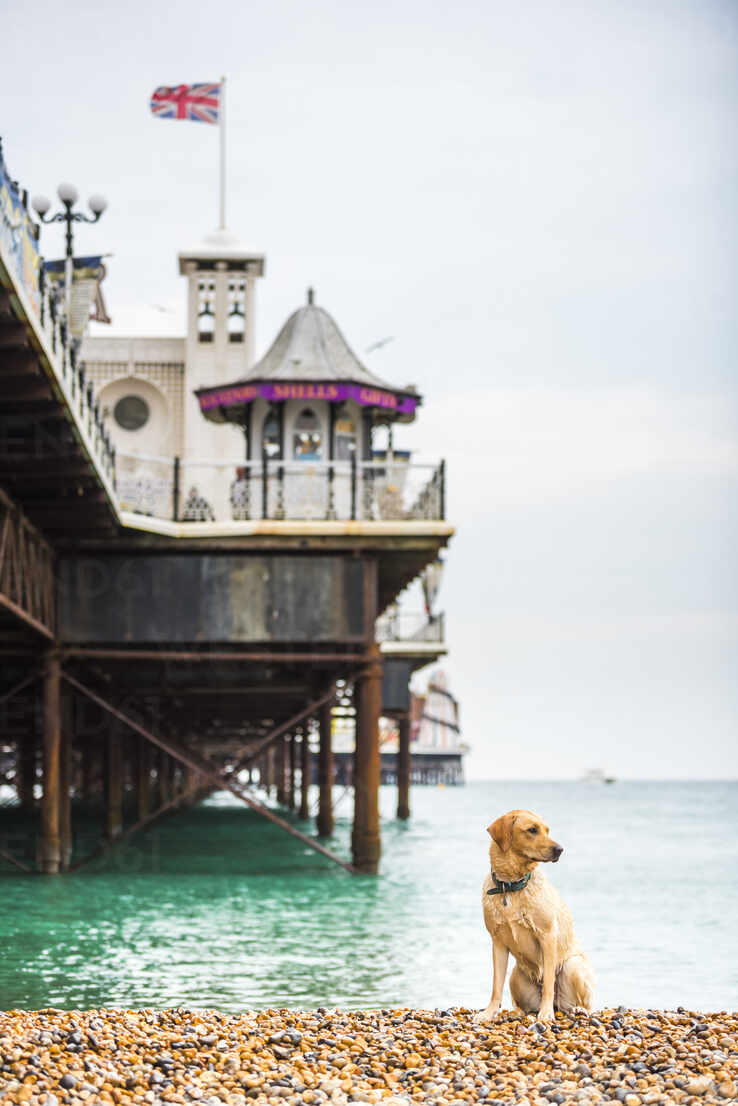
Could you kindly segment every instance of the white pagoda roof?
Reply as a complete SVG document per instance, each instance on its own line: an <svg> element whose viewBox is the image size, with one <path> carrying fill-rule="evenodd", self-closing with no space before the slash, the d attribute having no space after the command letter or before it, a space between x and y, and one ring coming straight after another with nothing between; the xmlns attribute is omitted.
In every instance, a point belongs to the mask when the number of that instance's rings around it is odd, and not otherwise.
<svg viewBox="0 0 738 1106"><path fill-rule="evenodd" d="M314 303L312 290L308 290L308 303L291 314L267 352L240 380L320 381L351 381L362 385L394 391L398 390L368 369L351 349L333 318L325 310ZM401 391L415 391L407 387Z"/></svg>

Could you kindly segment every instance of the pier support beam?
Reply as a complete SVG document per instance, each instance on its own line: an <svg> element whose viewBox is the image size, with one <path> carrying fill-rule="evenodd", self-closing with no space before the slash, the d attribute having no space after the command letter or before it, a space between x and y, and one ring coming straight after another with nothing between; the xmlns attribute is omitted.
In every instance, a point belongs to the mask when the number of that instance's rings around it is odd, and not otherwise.
<svg viewBox="0 0 738 1106"><path fill-rule="evenodd" d="M151 744L142 737L139 737L137 743L136 770L136 798L137 814L139 821L147 816L151 808Z"/></svg>
<svg viewBox="0 0 738 1106"><path fill-rule="evenodd" d="M73 718L70 689L64 689L61 694L61 728L60 751L59 820L60 848L60 870L67 871L70 865L72 850L71 798L72 774Z"/></svg>
<svg viewBox="0 0 738 1106"><path fill-rule="evenodd" d="M163 805L170 802L172 797L171 790L169 768L170 755L160 748L158 759L157 767L158 787L158 805Z"/></svg>
<svg viewBox="0 0 738 1106"><path fill-rule="evenodd" d="M332 743L332 716L331 709L332 705L330 700L321 706L319 716L319 762L318 771L319 793L319 805L317 819L317 828L319 836L324 837L330 836L333 832L334 824L332 797L334 774Z"/></svg>
<svg viewBox="0 0 738 1106"><path fill-rule="evenodd" d="M165 751L180 763L196 769L210 788L223 788L231 793L247 806L307 846L353 874L356 869L331 852L313 838L304 834L255 800L233 780L234 774L244 766L247 759L250 763L259 753L259 749L249 757L244 757L232 767L230 772L224 773L207 757L194 755L187 747L181 745L169 736L158 735L143 727L137 720L126 714L68 673L64 673L64 679L81 694L96 703L126 727ZM312 714L320 707L322 700L310 703L307 707L263 739L262 746L275 740L280 732ZM140 823L129 828L122 836L127 836L141 828ZM160 810L149 816L149 821L164 811ZM326 696L333 695L332 689Z"/></svg>
<svg viewBox="0 0 738 1106"><path fill-rule="evenodd" d="M352 835L352 847L354 867L359 871L373 874L377 872L381 849L379 822L379 789L381 773L381 764L379 740L379 719L381 711L382 667L379 646L372 643L367 652L367 662L356 683L355 692L358 697L356 716L356 735L354 761L354 821Z"/></svg>
<svg viewBox="0 0 738 1106"><path fill-rule="evenodd" d="M296 805L295 797L296 785L297 751L297 733L293 732L289 739L289 769L288 792L288 806L290 810L294 810Z"/></svg>
<svg viewBox="0 0 738 1106"><path fill-rule="evenodd" d="M25 736L23 741L18 743L17 750L17 781L16 785L18 800L23 810L32 810L35 804L34 789L36 777L36 735L31 727Z"/></svg>
<svg viewBox="0 0 738 1106"><path fill-rule="evenodd" d="M277 741L275 749L276 796L277 802L282 805L286 805L288 797L286 781L287 762L286 737L282 737Z"/></svg>
<svg viewBox="0 0 738 1106"><path fill-rule="evenodd" d="M274 788L275 780L275 750L273 746L269 746L264 753L264 782L263 784L268 795L271 797Z"/></svg>
<svg viewBox="0 0 738 1106"><path fill-rule="evenodd" d="M43 790L41 802L41 836L39 856L39 867L43 874L58 874L60 863L59 801L60 775L61 717L60 661L57 653L49 652L43 678Z"/></svg>
<svg viewBox="0 0 738 1106"><path fill-rule="evenodd" d="M106 752L106 835L109 840L115 840L122 835L123 824L123 814L122 803L123 799L122 774L122 743L121 734L114 731L108 734Z"/></svg>
<svg viewBox="0 0 738 1106"><path fill-rule="evenodd" d="M308 729L306 725L303 729L300 751L301 755L300 761L301 769L300 802L299 815L301 819L306 820L310 817L309 806L309 790L311 782L311 758Z"/></svg>
<svg viewBox="0 0 738 1106"><path fill-rule="evenodd" d="M410 807L409 803L411 763L410 748L410 718L409 713L403 713L399 719L399 738L397 764L398 804L397 805L397 819L406 820L410 818Z"/></svg>

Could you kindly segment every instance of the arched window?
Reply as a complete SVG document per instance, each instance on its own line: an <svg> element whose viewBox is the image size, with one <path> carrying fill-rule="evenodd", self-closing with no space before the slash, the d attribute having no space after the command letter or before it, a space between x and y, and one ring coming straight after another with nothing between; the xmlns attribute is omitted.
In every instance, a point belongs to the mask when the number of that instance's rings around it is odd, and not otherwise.
<svg viewBox="0 0 738 1106"><path fill-rule="evenodd" d="M265 417L263 425L262 436L262 448L268 459L281 459L280 425L278 417L275 412L269 411Z"/></svg>
<svg viewBox="0 0 738 1106"><path fill-rule="evenodd" d="M354 453L356 448L356 425L354 419L346 415L337 419L334 426L335 440L335 460L350 460L352 453Z"/></svg>
<svg viewBox="0 0 738 1106"><path fill-rule="evenodd" d="M311 408L303 408L295 422L293 438L293 457L298 460L317 461L322 459L322 438L319 418Z"/></svg>
<svg viewBox="0 0 738 1106"><path fill-rule="evenodd" d="M234 305L229 314L228 319L228 340L232 343L242 343L244 339L245 320L243 312L238 305Z"/></svg>
<svg viewBox="0 0 738 1106"><path fill-rule="evenodd" d="M198 316L198 340L201 342L213 342L214 338L215 317L212 311L210 303L205 303Z"/></svg>

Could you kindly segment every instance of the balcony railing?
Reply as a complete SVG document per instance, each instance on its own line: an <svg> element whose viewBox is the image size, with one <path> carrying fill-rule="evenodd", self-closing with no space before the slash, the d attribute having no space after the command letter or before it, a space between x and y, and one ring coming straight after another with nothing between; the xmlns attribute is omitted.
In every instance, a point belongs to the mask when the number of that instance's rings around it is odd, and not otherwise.
<svg viewBox="0 0 738 1106"><path fill-rule="evenodd" d="M376 642L414 642L443 643L445 639L444 614L429 615L424 612L412 612L389 610L379 617L375 624Z"/></svg>
<svg viewBox="0 0 738 1106"><path fill-rule="evenodd" d="M99 402L94 397L92 383L87 379L84 368L77 360L78 343L70 334L65 315L63 290L45 279L43 259L38 254L37 229L27 209L27 197L10 178L4 165L0 147L0 263L8 276L23 313L44 345L47 358L85 444L99 469L111 486L114 482L115 452L103 423Z"/></svg>
<svg viewBox="0 0 738 1106"><path fill-rule="evenodd" d="M116 463L116 488L121 510L181 522L214 522L260 520L329 520L350 521L443 520L445 516L445 462L434 465L399 460L311 462L268 459L246 462L206 462L117 452Z"/></svg>

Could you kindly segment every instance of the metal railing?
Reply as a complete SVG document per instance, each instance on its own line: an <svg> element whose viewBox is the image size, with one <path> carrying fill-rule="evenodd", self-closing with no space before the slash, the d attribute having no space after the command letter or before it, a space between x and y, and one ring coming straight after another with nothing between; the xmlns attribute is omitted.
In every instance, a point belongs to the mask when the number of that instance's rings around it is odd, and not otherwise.
<svg viewBox="0 0 738 1106"><path fill-rule="evenodd" d="M118 452L116 460L116 488L121 510L181 522L212 522L258 520L356 520L360 521L443 520L445 516L445 464L410 463L406 460L312 462L268 459L246 462L212 462Z"/></svg>
<svg viewBox="0 0 738 1106"><path fill-rule="evenodd" d="M413 612L390 610L379 617L375 624L376 642L416 642L443 643L445 639L444 614L429 615L424 612Z"/></svg>
<svg viewBox="0 0 738 1106"><path fill-rule="evenodd" d="M75 420L80 427L98 466L111 483L115 486L115 449L104 425L99 401L95 396L92 381L87 377L84 365L78 358L78 341L69 334L64 308L63 290L46 279L42 267L39 282L40 307L38 317L38 327L46 338L54 357L50 362Z"/></svg>
<svg viewBox="0 0 738 1106"><path fill-rule="evenodd" d="M103 423L101 410L83 366L77 359L78 342L70 335L65 316L63 289L47 280L43 260L38 254L37 229L27 209L27 197L9 177L5 169L0 148L0 261L12 284L27 320L45 342L48 361L80 431L81 436L99 468L112 486L115 480L115 451Z"/></svg>

